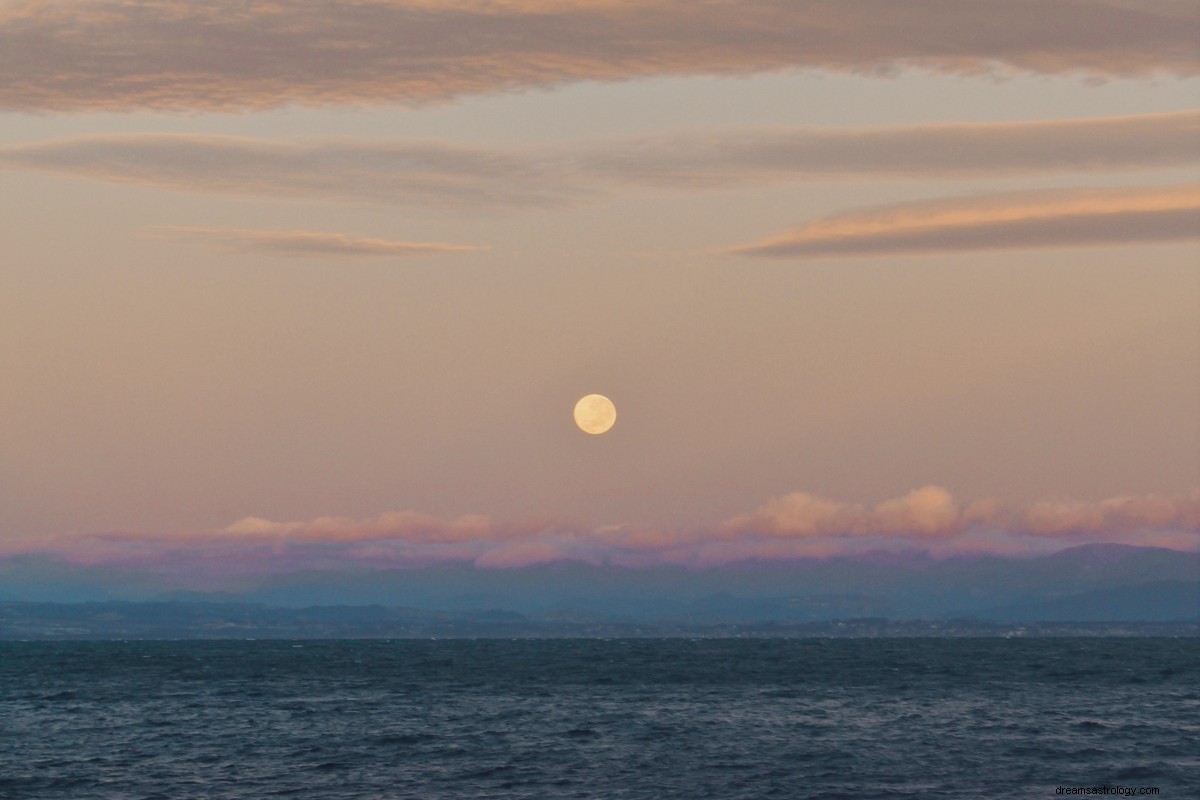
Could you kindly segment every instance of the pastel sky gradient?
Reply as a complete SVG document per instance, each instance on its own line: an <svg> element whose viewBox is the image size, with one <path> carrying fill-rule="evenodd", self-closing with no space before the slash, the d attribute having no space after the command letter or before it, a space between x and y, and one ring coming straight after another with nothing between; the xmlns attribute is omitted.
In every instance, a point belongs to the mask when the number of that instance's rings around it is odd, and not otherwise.
<svg viewBox="0 0 1200 800"><path fill-rule="evenodd" d="M347 562L407 566L454 561L499 568L567 559L628 565L723 563L915 548L936 554L1043 552L1094 540L1200 550L1200 6L1190 0L762 0L397 0L232 2L0 0L0 559L42 552L72 562L276 571ZM575 400L594 391L613 398L619 422L604 436L585 436L570 419Z"/></svg>

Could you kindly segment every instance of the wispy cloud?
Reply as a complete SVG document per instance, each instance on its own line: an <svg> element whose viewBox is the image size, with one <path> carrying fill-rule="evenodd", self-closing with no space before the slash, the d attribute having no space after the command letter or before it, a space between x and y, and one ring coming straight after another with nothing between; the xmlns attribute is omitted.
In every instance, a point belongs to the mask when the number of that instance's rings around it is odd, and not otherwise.
<svg viewBox="0 0 1200 800"><path fill-rule="evenodd" d="M158 227L145 230L151 236L178 239L212 245L228 250L266 253L275 255L310 257L335 255L339 256L398 257L473 251L482 249L476 246L439 243L393 241L375 238L361 238L339 233L304 231L273 231L188 227Z"/></svg>
<svg viewBox="0 0 1200 800"><path fill-rule="evenodd" d="M210 135L170 134L138 134L130 135L88 136L0 148L0 165L107 181L181 190L263 196L329 199L421 207L461 208L556 205L580 195L583 191L537 159L490 149L474 149L424 141L374 142L338 140L286 141Z"/></svg>
<svg viewBox="0 0 1200 800"><path fill-rule="evenodd" d="M0 557L41 552L84 563L139 565L221 565L229 569L271 572L352 564L393 567L464 561L485 568L507 568L565 560L633 566L659 564L706 566L752 560L773 560L853 554L880 548L916 548L942 554L969 552L1036 552L1084 542L1112 542L1200 550L1200 490L1183 497L1148 495L1114 497L1096 502L1057 500L1011 506L988 500L962 505L944 487L926 486L870 507L797 492L772 499L756 510L713 526L680 530L631 525L591 528L550 520L502 523L480 515L445 519L408 510L365 519L333 517L283 523L249 516L220 530L176 533L109 532L6 543Z"/></svg>
<svg viewBox="0 0 1200 800"><path fill-rule="evenodd" d="M253 196L334 200L429 208L457 209L561 206L628 186L649 185L671 188L747 185L813 179L866 178L948 179L1167 167L1200 161L1195 143L1200 133L1200 112L1177 113L1050 121L831 129L736 130L713 134L700 132L533 151L462 147L432 141L287 140L180 134L145 134L89 136L0 147L0 168L29 170L152 187Z"/></svg>
<svg viewBox="0 0 1200 800"><path fill-rule="evenodd" d="M732 249L731 253L750 256L784 258L878 255L921 252L929 253L1039 247L1061 247L1128 244L1200 238L1200 183L1155 187L1055 190L999 193L884 206L816 220L793 232L756 244Z"/></svg>
<svg viewBox="0 0 1200 800"><path fill-rule="evenodd" d="M611 81L659 75L722 75L799 68L878 74L909 68L964 74L1015 71L1113 76L1198 73L1199 12L1189 0L1009 0L998 4L967 0L845 0L762 0L750 4L736 0L602 0L356 0L276 0L269 2L158 0L21 0L0 7L0 108L11 110L116 110L138 108L226 110L306 105L429 102L471 94L553 86L581 80Z"/></svg>
<svg viewBox="0 0 1200 800"><path fill-rule="evenodd" d="M692 133L605 144L581 158L585 171L612 181L673 187L758 183L817 178L954 178L1166 167L1200 161L1200 111L1061 120L971 124L933 124L871 128L747 130L718 133Z"/></svg>

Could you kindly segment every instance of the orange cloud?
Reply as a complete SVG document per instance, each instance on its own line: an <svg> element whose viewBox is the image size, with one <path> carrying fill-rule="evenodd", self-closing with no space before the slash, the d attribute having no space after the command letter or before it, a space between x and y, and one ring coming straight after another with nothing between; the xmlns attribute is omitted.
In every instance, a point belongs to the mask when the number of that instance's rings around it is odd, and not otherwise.
<svg viewBox="0 0 1200 800"><path fill-rule="evenodd" d="M908 68L960 74L1007 72L1074 73L1097 77L1198 74L1196 5L1175 0L1007 0L1001 4L956 0L838 0L762 0L749 4L735 0L645 0L624 2L453 0L273 0L269 2L157 0L20 0L0 7L0 108L8 110L110 111L141 108L219 111L301 105L414 104L476 94L554 86L577 81L612 81L663 75L738 75L794 68L877 74Z"/></svg>
<svg viewBox="0 0 1200 800"><path fill-rule="evenodd" d="M960 530L960 516L959 511L950 493L942 487L926 486L897 499L884 502L876 506L871 516L871 532L884 535L931 536L952 535Z"/></svg>
<svg viewBox="0 0 1200 800"><path fill-rule="evenodd" d="M219 532L220 536L280 539L296 542L332 543L398 541L414 544L453 542L490 541L497 538L497 531L488 518L476 515L466 515L450 521L412 511L383 513L375 518L360 520L337 517L318 518L307 522L276 522L250 517L236 522Z"/></svg>
<svg viewBox="0 0 1200 800"><path fill-rule="evenodd" d="M942 487L927 486L911 492L903 497L885 501L868 510L858 505L846 504L798 492L771 500L752 514L735 518L724 524L722 531L725 539L754 534L783 538L842 537L847 536L890 536L913 537L953 535L961 530L961 516L950 493Z"/></svg>
<svg viewBox="0 0 1200 800"><path fill-rule="evenodd" d="M1038 247L1091 246L1200 238L1200 183L1168 186L1094 189L1070 189L1001 193L900 204L853 212L818 220L798 230L758 244L737 248L729 252L741 255L784 258L879 255L912 252L943 252Z"/></svg>

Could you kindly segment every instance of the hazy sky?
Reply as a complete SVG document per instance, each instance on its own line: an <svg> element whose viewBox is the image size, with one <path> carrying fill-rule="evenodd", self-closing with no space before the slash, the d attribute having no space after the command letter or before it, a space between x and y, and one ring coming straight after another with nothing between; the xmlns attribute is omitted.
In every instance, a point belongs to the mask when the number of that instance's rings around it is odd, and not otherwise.
<svg viewBox="0 0 1200 800"><path fill-rule="evenodd" d="M501 566L573 557L622 563L703 563L896 546L1020 552L1100 540L1198 548L1200 528L1200 7L1190 0L845 0L841 1L477 0L238 1L7 0L0 16L0 555L48 550L79 561L258 552L286 560L300 552L383 563L458 560ZM586 436L570 420L575 400L594 391L613 398L619 418L609 434Z"/></svg>

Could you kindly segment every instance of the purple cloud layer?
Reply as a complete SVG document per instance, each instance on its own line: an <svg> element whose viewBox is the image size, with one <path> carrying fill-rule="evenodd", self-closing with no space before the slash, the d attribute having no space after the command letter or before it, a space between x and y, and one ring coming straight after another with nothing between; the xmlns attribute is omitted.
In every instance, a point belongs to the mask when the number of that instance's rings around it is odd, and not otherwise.
<svg viewBox="0 0 1200 800"><path fill-rule="evenodd" d="M234 571L276 572L321 566L351 565L391 567L460 562L487 568L510 568L566 560L634 566L677 564L700 567L737 562L835 556L882 548L917 548L944 555L968 552L1020 553L1095 541L1159 546L1183 550L1200 550L1200 489L1181 497L1149 495L1116 497L1097 502L1058 500L1011 506L988 500L962 505L943 487L927 486L870 507L796 492L776 498L751 512L710 527L678 530L629 525L589 528L548 520L501 523L479 515L445 519L414 512L386 513L370 519L326 518L286 523L248 517L220 530L177 533L108 532L9 542L0 549L0 558L39 552L78 563L144 566L190 564Z"/></svg>
<svg viewBox="0 0 1200 800"><path fill-rule="evenodd" d="M614 81L665 75L738 75L794 68L877 74L908 68L959 74L1022 72L1094 76L1195 75L1200 69L1200 9L1188 0L904 0L760 0L751 4L734 0L376 0L273 0L269 2L157 0L19 0L0 7L0 108L8 110L109 111L145 108L219 111L276 107L291 104L327 106L441 101L465 95L555 86L577 81Z"/></svg>

